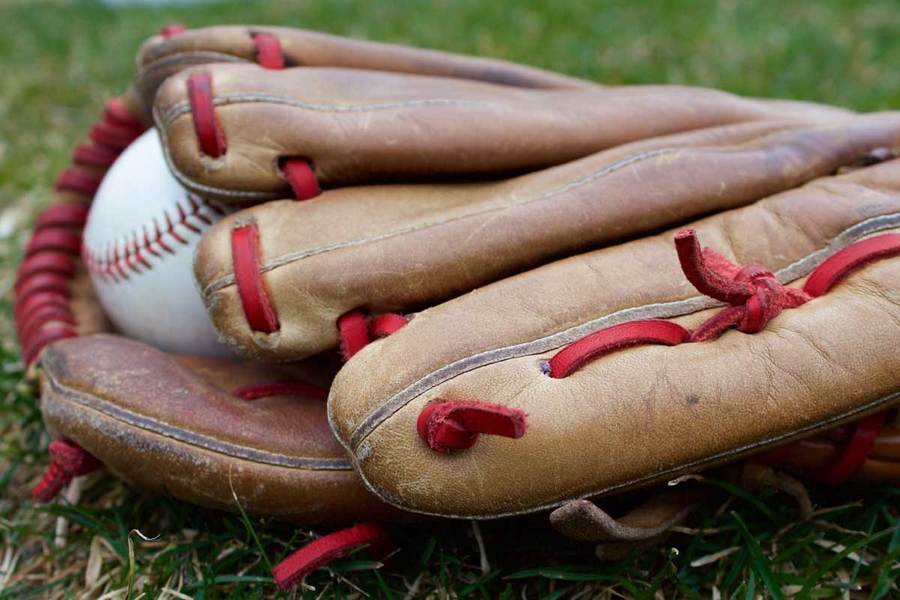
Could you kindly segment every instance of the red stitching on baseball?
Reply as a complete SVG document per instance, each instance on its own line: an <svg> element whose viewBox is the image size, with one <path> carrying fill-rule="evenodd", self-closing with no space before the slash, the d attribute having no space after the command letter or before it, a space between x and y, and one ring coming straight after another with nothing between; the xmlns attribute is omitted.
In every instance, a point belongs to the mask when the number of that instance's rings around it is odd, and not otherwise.
<svg viewBox="0 0 900 600"><path fill-rule="evenodd" d="M284 589L288 589L300 582L310 573L367 545L370 553L375 559L383 559L394 549L387 530L377 524L363 523L319 538L293 553L273 568L272 573L278 586Z"/></svg>
<svg viewBox="0 0 900 600"><path fill-rule="evenodd" d="M276 312L272 306L261 276L259 260L259 230L255 223L232 229L232 261L238 293L245 316L251 330L268 334L278 331L280 326Z"/></svg>
<svg viewBox="0 0 900 600"><path fill-rule="evenodd" d="M311 165L307 159L301 158L282 158L279 163L280 168L285 178L288 182L297 200L306 200L317 196L322 193Z"/></svg>
<svg viewBox="0 0 900 600"><path fill-rule="evenodd" d="M285 68L285 59L279 38L273 34L260 32L252 34L254 44L257 51L257 62L264 68L277 70Z"/></svg>
<svg viewBox="0 0 900 600"><path fill-rule="evenodd" d="M205 154L213 158L218 158L226 154L227 148L225 136L217 117L215 110L211 75L208 71L191 73L187 81L187 90L195 132L200 149Z"/></svg>
<svg viewBox="0 0 900 600"><path fill-rule="evenodd" d="M425 405L417 420L417 431L422 440L433 450L444 454L453 450L469 448L475 443L480 434L495 435L516 439L522 437L526 431L526 413L519 409L478 401L438 401Z"/></svg>
<svg viewBox="0 0 900 600"><path fill-rule="evenodd" d="M105 280L119 282L129 279L129 273L136 274L154 269L154 262L151 258L160 258L163 252L174 254L173 245L190 245L190 236L199 236L203 231L203 225L208 225L213 222L205 212L211 212L221 216L225 210L213 203L188 194L186 207L181 200L176 201L174 210L176 214L174 220L169 210L164 210L160 216L153 219L152 224L145 224L141 229L128 232L124 237L93 247L84 246L81 253L83 261L90 272ZM182 227L188 231L178 230Z"/></svg>
<svg viewBox="0 0 900 600"><path fill-rule="evenodd" d="M273 382L269 383L252 384L240 387L232 391L232 395L247 401L276 396L286 396L318 399L323 401L327 399L328 394L328 390L320 386L298 382Z"/></svg>

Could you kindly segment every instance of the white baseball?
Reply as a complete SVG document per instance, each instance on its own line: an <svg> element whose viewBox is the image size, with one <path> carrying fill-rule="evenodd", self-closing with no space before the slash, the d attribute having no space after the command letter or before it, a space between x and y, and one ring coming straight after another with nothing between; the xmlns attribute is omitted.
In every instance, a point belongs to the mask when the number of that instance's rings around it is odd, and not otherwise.
<svg viewBox="0 0 900 600"><path fill-rule="evenodd" d="M201 234L226 213L223 208L187 192L170 173L166 165L158 133L152 128L129 146L110 168L94 198L84 232L82 254L101 303L114 326L124 334L170 352L223 357L234 356L217 338L196 286L192 266L195 246Z"/></svg>

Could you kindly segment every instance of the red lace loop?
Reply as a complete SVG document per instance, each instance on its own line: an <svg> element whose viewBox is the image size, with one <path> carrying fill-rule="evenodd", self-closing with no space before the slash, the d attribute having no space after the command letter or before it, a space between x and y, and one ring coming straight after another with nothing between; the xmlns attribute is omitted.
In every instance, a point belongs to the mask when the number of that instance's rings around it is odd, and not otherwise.
<svg viewBox="0 0 900 600"><path fill-rule="evenodd" d="M256 223L232 229L232 259L237 289L243 310L249 326L254 331L270 334L280 330L280 324L262 280L259 261L259 231Z"/></svg>
<svg viewBox="0 0 900 600"><path fill-rule="evenodd" d="M273 34L269 33L255 33L251 35L257 51L257 62L264 68L277 70L285 68L285 59L279 38Z"/></svg>
<svg viewBox="0 0 900 600"><path fill-rule="evenodd" d="M497 435L516 439L522 437L526 430L526 413L521 410L500 405L476 401L437 401L425 406L419 416L417 422L417 430L420 436L431 449L439 452L446 453L452 450L469 448L476 442L479 434Z"/></svg>
<svg viewBox="0 0 900 600"><path fill-rule="evenodd" d="M139 136L142 132L146 130L146 126L130 112L121 99L117 98L113 98L105 104L101 119L112 124L132 129L135 133L135 137Z"/></svg>
<svg viewBox="0 0 900 600"><path fill-rule="evenodd" d="M343 359L348 360L363 348L369 343L368 325L366 317L362 311L354 310L343 315L338 319L337 324L341 342L340 348Z"/></svg>
<svg viewBox="0 0 900 600"><path fill-rule="evenodd" d="M804 291L812 297L817 297L827 292L838 282L852 272L865 265L879 259L900 255L900 234L884 234L855 243L843 249L830 257L825 261L810 275L804 286Z"/></svg>
<svg viewBox="0 0 900 600"><path fill-rule="evenodd" d="M347 361L371 342L373 338L382 338L392 334L406 325L410 321L407 317L394 313L386 313L370 318L361 310L353 310L341 316L337 322L341 342L340 346L342 358Z"/></svg>
<svg viewBox="0 0 900 600"><path fill-rule="evenodd" d="M388 532L381 526L369 523L363 523L319 538L292 554L273 568L272 572L277 585L283 589L288 589L300 582L310 573L367 545L370 553L375 558L382 559L390 553L393 548Z"/></svg>
<svg viewBox="0 0 900 600"><path fill-rule="evenodd" d="M73 277L76 268L74 259L68 254L48 251L35 254L25 259L19 267L14 288L17 294L29 279L40 274L54 274L69 279Z"/></svg>
<svg viewBox="0 0 900 600"><path fill-rule="evenodd" d="M305 200L318 196L321 192L315 175L310 164L306 159L300 158L289 158L280 160L280 167L292 190L297 200Z"/></svg>
<svg viewBox="0 0 900 600"><path fill-rule="evenodd" d="M372 337L380 339L391 335L408 324L409 320L406 316L394 313L385 313L372 318L369 324L369 332Z"/></svg>
<svg viewBox="0 0 900 600"><path fill-rule="evenodd" d="M211 74L204 71L191 74L187 81L187 89L195 132L201 151L212 158L219 158L226 153L227 147L224 133L216 116Z"/></svg>
<svg viewBox="0 0 900 600"><path fill-rule="evenodd" d="M51 293L60 296L64 296L68 297L70 293L69 287L70 279L63 275L57 273L46 272L34 274L30 277L23 279L17 291L17 298L20 298L23 302L33 295L39 293Z"/></svg>
<svg viewBox="0 0 900 600"><path fill-rule="evenodd" d="M78 256L80 251L81 241L81 234L69 230L57 228L44 228L36 231L26 246L25 252L25 256L29 257L41 252L48 251L64 253L74 256Z"/></svg>
<svg viewBox="0 0 900 600"><path fill-rule="evenodd" d="M118 156L117 152L111 149L93 144L82 144L77 147L72 156L72 162L77 165L105 169L111 166Z"/></svg>
<svg viewBox="0 0 900 600"><path fill-rule="evenodd" d="M79 228L83 227L86 222L90 206L86 203L75 203L73 202L54 205L42 211L36 221L34 228L36 230L54 227L72 227Z"/></svg>
<svg viewBox="0 0 900 600"><path fill-rule="evenodd" d="M55 191L68 191L84 195L92 198L101 184L101 177L75 168L70 168L62 172L58 177L54 185Z"/></svg>
<svg viewBox="0 0 900 600"><path fill-rule="evenodd" d="M38 356L43 348L51 343L59 340L78 336L77 331L70 326L54 326L44 322L39 329L31 336L22 339L22 351L27 364L31 364Z"/></svg>
<svg viewBox="0 0 900 600"><path fill-rule="evenodd" d="M853 478L863 466L867 460L875 442L887 419L888 413L884 411L867 416L855 423L849 441L845 444L840 453L833 463L821 471L807 474L810 478L832 484L839 484Z"/></svg>
<svg viewBox="0 0 900 600"><path fill-rule="evenodd" d="M131 144L143 131L143 127L139 127L127 125L123 125L107 120L100 120L91 129L89 133L89 137L95 144L112 150L117 152L121 152Z"/></svg>
<svg viewBox="0 0 900 600"><path fill-rule="evenodd" d="M187 31L186 25L174 23L176 24L169 24L162 27L159 32L162 37L168 39L175 36Z"/></svg>
<svg viewBox="0 0 900 600"><path fill-rule="evenodd" d="M671 346L686 342L690 337L690 332L676 323L662 320L643 320L621 324L597 331L567 346L547 361L549 376L553 378L564 378L588 362L615 351L633 346L647 344L661 344Z"/></svg>
<svg viewBox="0 0 900 600"><path fill-rule="evenodd" d="M101 465L97 459L73 442L61 440L54 440L49 447L49 453L51 457L51 462L41 481L32 489L32 497L35 502L49 502L70 482L73 477L85 475L97 469Z"/></svg>
<svg viewBox="0 0 900 600"><path fill-rule="evenodd" d="M232 391L232 395L245 400L250 401L262 398L277 396L286 396L308 398L312 398L325 401L328 395L328 390L319 386L298 382L273 382L271 383L252 384L240 387Z"/></svg>

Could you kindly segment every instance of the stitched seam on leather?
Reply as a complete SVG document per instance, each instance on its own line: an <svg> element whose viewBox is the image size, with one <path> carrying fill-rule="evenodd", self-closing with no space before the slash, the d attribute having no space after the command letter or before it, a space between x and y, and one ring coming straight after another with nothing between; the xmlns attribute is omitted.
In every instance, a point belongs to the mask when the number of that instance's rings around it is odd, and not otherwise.
<svg viewBox="0 0 900 600"><path fill-rule="evenodd" d="M868 413L876 412L900 401L900 392L896 392L824 420L778 435L755 441L735 449L728 450L665 470L655 472L649 475L585 493L556 499L546 503L524 509L492 514L449 514L418 510L405 504L385 491L375 486L370 482L354 456L354 466L367 490L389 504L408 512L449 518L468 519L494 519L529 514L554 508L573 500L585 499L600 495L606 495L659 481L670 479L682 474L705 469L715 465L731 462L745 455L752 454L774 445L779 445L818 431L823 431L857 419Z"/></svg>
<svg viewBox="0 0 900 600"><path fill-rule="evenodd" d="M130 426L145 430L184 443L223 455L269 465L310 470L348 470L352 467L347 460L339 458L332 459L320 458L293 457L217 440L206 435L189 433L155 419L137 414L131 411L64 385L52 378L48 377L49 386L67 401L95 411Z"/></svg>
<svg viewBox="0 0 900 600"><path fill-rule="evenodd" d="M618 160L598 170L565 183L561 186L535 197L515 202L489 207L462 215L415 225L374 236L330 244L295 252L286 253L274 259L269 259L260 265L260 273L268 272L300 260L321 254L346 248L360 246L422 231L471 218L475 218L494 212L503 211L546 200L583 186L635 163L654 158L661 155L675 153L684 149L680 147L656 149L635 154ZM204 296L235 284L235 276L231 274L210 283L204 290Z"/></svg>
<svg viewBox="0 0 900 600"><path fill-rule="evenodd" d="M335 113L353 113L376 112L396 109L419 108L426 108L438 106L456 106L461 107L492 106L490 102L482 101L447 99L438 98L353 105L349 104L333 104L310 102L270 94L254 93L232 93L228 94L217 94L213 100L213 106L220 107L237 104L267 103L320 112ZM160 127L169 127L175 119L191 112L190 102L181 101L168 108L162 115L159 123Z"/></svg>
<svg viewBox="0 0 900 600"><path fill-rule="evenodd" d="M597 330L631 320L643 318L669 318L723 305L702 295L687 299L624 309L538 339L511 346L489 350L469 356L431 372L392 396L362 419L351 435L347 449L355 454L359 444L382 423L425 391L463 373L497 362L547 352L561 347ZM786 283L796 280L808 274L819 264L838 250L869 234L900 226L900 212L867 219L847 228L832 239L828 245L801 258L775 273L779 281Z"/></svg>
<svg viewBox="0 0 900 600"><path fill-rule="evenodd" d="M161 70L165 70L173 66L182 67L214 63L238 63L243 64L252 62L250 60L225 53L213 51L192 51L163 56L143 66L136 78L138 82L143 82L147 76L152 75Z"/></svg>
<svg viewBox="0 0 900 600"><path fill-rule="evenodd" d="M203 208L216 215L224 215L225 211L216 204L197 196L189 195L186 206L180 199L174 202L174 218L170 214L169 210L163 209L161 214L116 238L89 246L85 243L82 247L82 259L89 272L108 282L119 283L129 279L129 272L136 275L152 270L155 263L164 259L165 254L175 255L173 247L190 245L189 238L198 237L213 223L203 212Z"/></svg>
<svg viewBox="0 0 900 600"><path fill-rule="evenodd" d="M260 265L260 272L268 272L297 261L324 253L386 240L427 230L471 218L476 218L496 212L508 210L551 199L588 184L633 164L661 156L690 150L713 151L719 154L746 152L748 148L764 148L769 141L798 128L788 126L747 142L723 148L711 148L707 146L675 146L642 151L619 159L591 173L578 177L540 195L486 208L455 217L433 221L412 226L375 236L331 244L296 252L285 253L274 259L269 259ZM235 284L234 275L227 275L205 286L203 291L204 297ZM827 130L835 127L814 128Z"/></svg>

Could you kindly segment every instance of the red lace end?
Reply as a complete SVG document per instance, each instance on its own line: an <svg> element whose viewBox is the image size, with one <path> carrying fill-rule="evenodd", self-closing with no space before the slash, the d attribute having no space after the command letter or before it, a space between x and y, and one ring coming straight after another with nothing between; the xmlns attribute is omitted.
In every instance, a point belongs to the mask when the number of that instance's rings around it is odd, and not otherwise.
<svg viewBox="0 0 900 600"><path fill-rule="evenodd" d="M285 65L285 59L280 42L277 36L269 33L254 33L253 40L257 50L257 62L263 67L269 69L283 69Z"/></svg>
<svg viewBox="0 0 900 600"><path fill-rule="evenodd" d="M289 159L283 159L280 164L283 173L292 189L294 195L297 200L305 200L318 196L321 191L311 166L306 159L298 158L291 158Z"/></svg>
<svg viewBox="0 0 900 600"><path fill-rule="evenodd" d="M49 447L49 453L51 457L51 462L41 481L32 489L32 497L34 501L43 502L49 502L70 482L73 477L85 475L97 469L100 465L99 461L75 443L62 440L54 440Z"/></svg>
<svg viewBox="0 0 900 600"><path fill-rule="evenodd" d="M221 128L215 112L211 73L203 71L190 74L187 83L187 88L195 132L202 152L210 157L218 158L224 155L227 149L224 133Z"/></svg>
<svg viewBox="0 0 900 600"><path fill-rule="evenodd" d="M280 324L262 280L259 261L259 231L255 224L235 228L232 232L232 260L239 298L249 326L254 331L270 334L279 330Z"/></svg>
<svg viewBox="0 0 900 600"><path fill-rule="evenodd" d="M479 434L496 435L517 439L523 436L526 430L526 413L521 410L478 401L441 401L428 404L424 407L417 420L417 429L420 436L431 449L445 453L452 450L469 448L476 442Z"/></svg>
<svg viewBox="0 0 900 600"><path fill-rule="evenodd" d="M278 396L287 396L309 398L313 398L325 401L328 395L328 390L324 388L310 384L294 382L275 382L271 383L254 384L243 386L232 391L232 395L245 400L249 401L267 397Z"/></svg>
<svg viewBox="0 0 900 600"><path fill-rule="evenodd" d="M169 24L161 28L159 34L164 38L168 39L175 36L185 32L188 29L182 24Z"/></svg>
<svg viewBox="0 0 900 600"><path fill-rule="evenodd" d="M804 291L812 297L817 297L827 292L837 283L853 271L873 261L883 258L894 256L900 256L900 234L886 234L866 239L851 245L836 253L817 267L807 280L804 286Z"/></svg>
<svg viewBox="0 0 900 600"><path fill-rule="evenodd" d="M373 557L383 558L391 551L392 545L389 535L383 527L374 524L364 523L319 538L292 554L273 568L272 572L277 585L283 589L288 589L301 581L309 574L317 569L358 549L367 546Z"/></svg>
<svg viewBox="0 0 900 600"><path fill-rule="evenodd" d="M553 378L563 378L582 367L586 363L609 353L633 346L647 344L661 344L671 346L686 342L690 337L690 332L683 327L673 322L661 320L641 320L617 325L593 333L569 345L548 360L548 375Z"/></svg>
<svg viewBox="0 0 900 600"><path fill-rule="evenodd" d="M365 315L360 310L355 310L347 313L339 318L337 324L341 342L341 353L344 360L348 360L363 348L369 343L368 323Z"/></svg>
<svg viewBox="0 0 900 600"><path fill-rule="evenodd" d="M676 249L683 272L692 285L702 294L733 305L742 303L752 294L753 290L747 283L734 281L737 270L732 264L716 253L709 251L702 251L695 230L687 229L677 233L674 239Z"/></svg>

